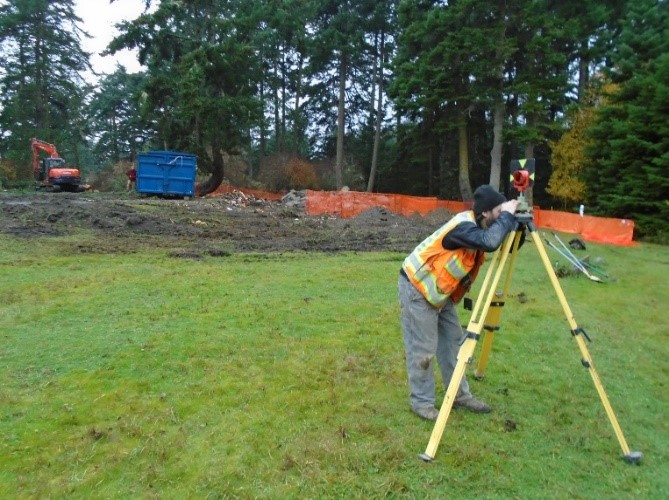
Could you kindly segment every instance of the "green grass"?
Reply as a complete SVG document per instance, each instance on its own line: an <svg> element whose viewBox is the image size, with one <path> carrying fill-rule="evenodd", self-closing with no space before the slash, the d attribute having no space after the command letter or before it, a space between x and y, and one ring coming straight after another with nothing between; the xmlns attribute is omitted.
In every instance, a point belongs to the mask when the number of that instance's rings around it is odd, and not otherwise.
<svg viewBox="0 0 669 500"><path fill-rule="evenodd" d="M0 497L267 498L456 498L460 497L541 498L663 498L669 489L668 379L666 317L669 248L647 244L629 248L589 244L588 254L602 257L614 281L601 285L577 276L560 280L576 319L594 341L587 345L631 449L645 453L642 466L627 465L620 458L620 448L542 265L531 241L519 254L508 300L484 381L469 380L476 394L494 406L494 413L483 416L454 411L449 418L434 464L425 464L416 457L426 447L433 426L409 413L396 291L397 275L403 255L387 253L325 255L300 253L176 259L154 250L131 254L71 254L80 244L75 238L27 240L2 237L0 247ZM525 303L516 300L521 291L528 297Z"/></svg>

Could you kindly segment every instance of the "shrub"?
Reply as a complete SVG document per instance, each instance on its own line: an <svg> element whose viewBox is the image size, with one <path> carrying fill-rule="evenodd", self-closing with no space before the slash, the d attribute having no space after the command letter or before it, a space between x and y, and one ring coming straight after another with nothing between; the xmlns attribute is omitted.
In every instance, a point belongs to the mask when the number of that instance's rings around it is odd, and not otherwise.
<svg viewBox="0 0 669 500"><path fill-rule="evenodd" d="M278 191L293 189L319 189L319 181L314 166L306 160L294 155L285 155L281 154L272 156L265 159L261 162L258 177L261 182L266 185L268 189Z"/></svg>

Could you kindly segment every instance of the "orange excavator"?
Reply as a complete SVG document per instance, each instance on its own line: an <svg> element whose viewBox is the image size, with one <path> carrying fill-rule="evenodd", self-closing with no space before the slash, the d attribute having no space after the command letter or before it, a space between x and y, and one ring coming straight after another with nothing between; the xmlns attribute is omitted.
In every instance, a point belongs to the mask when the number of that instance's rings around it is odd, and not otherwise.
<svg viewBox="0 0 669 500"><path fill-rule="evenodd" d="M80 172L77 168L66 166L65 161L58 153L56 146L32 137L31 142L33 157L33 169L38 188L45 188L54 191L73 191L77 192L82 190ZM40 158L40 151L47 153L48 157Z"/></svg>

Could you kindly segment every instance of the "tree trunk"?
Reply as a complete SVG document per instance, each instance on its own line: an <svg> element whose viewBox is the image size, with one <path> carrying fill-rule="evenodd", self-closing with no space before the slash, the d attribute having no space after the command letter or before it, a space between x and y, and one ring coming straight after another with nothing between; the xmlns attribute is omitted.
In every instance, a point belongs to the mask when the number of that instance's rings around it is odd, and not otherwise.
<svg viewBox="0 0 669 500"><path fill-rule="evenodd" d="M491 160L490 185L499 190L500 186L503 142L503 129L505 110L504 99L501 95L501 100L496 103L494 108L493 127L493 146L491 152Z"/></svg>
<svg viewBox="0 0 669 500"><path fill-rule="evenodd" d="M37 38L34 43L34 52L35 62L34 66L35 76L35 101L34 105L35 109L35 128L40 134L44 134L50 127L48 100L44 73L44 66L42 46L42 42L41 38ZM50 137L45 137L46 140L54 141L54 139Z"/></svg>
<svg viewBox="0 0 669 500"><path fill-rule="evenodd" d="M589 58L585 55L589 49L588 47L589 43L587 39L581 42L581 47L579 63L578 98L579 103L583 103L586 95L586 90L588 86L590 78L589 67Z"/></svg>
<svg viewBox="0 0 669 500"><path fill-rule="evenodd" d="M382 32L381 37L382 37L379 58L378 85L378 94L376 118L375 134L374 138L372 160L369 179L368 178L367 192L373 192L376 173L378 160L378 153L380 145L383 116L383 78L384 44L385 36Z"/></svg>
<svg viewBox="0 0 669 500"><path fill-rule="evenodd" d="M112 138L112 150L113 148L112 156L114 161L118 162L120 158L119 135L119 129L117 121L116 108L112 112L111 122Z"/></svg>
<svg viewBox="0 0 669 500"><path fill-rule="evenodd" d="M472 200L472 193L469 175L469 158L468 149L467 120L465 115L462 115L460 121L458 128L458 136L459 166L459 183L460 191L463 201L468 201Z"/></svg>
<svg viewBox="0 0 669 500"><path fill-rule="evenodd" d="M339 87L338 110L337 140L336 151L336 162L335 169L336 187L339 191L343 186L343 173L344 151L345 114L345 89L347 69L347 64L345 56L343 53L341 57Z"/></svg>
<svg viewBox="0 0 669 500"><path fill-rule="evenodd" d="M260 134L259 151L261 160L267 155L266 120L264 116L260 123ZM265 102L265 85L263 80L260 85L260 97L263 103Z"/></svg>
<svg viewBox="0 0 669 500"><path fill-rule="evenodd" d="M287 105L286 101L287 97L286 66L285 45L282 45L281 58L281 90L282 94L281 99L281 131L282 143L284 143L287 139L286 133L287 129L286 120L287 122ZM285 151L287 149L285 144L282 144L282 151Z"/></svg>
<svg viewBox="0 0 669 500"><path fill-rule="evenodd" d="M436 155L435 146L434 141L430 140L428 147L428 196L433 196L435 191L434 187L435 183L435 177Z"/></svg>
<svg viewBox="0 0 669 500"><path fill-rule="evenodd" d="M294 116L293 120L294 134L293 142L294 142L292 150L295 156L299 155L300 149L300 144L302 141L302 119L300 111L300 105L302 86L302 76L304 60L301 52L299 55L296 79L295 99Z"/></svg>
<svg viewBox="0 0 669 500"><path fill-rule="evenodd" d="M274 109L275 147L275 152L283 152L283 138L281 132L280 107L279 85L275 83L273 91ZM277 83L279 80L279 76L278 61L274 60L274 75Z"/></svg>
<svg viewBox="0 0 669 500"><path fill-rule="evenodd" d="M212 144L212 172L209 178L201 184L197 184L195 190L197 196L204 196L216 190L222 182L224 177L224 160L220 145L217 141L215 144Z"/></svg>
<svg viewBox="0 0 669 500"><path fill-rule="evenodd" d="M499 92L497 96L497 101L494 106L493 117L493 144L491 152L491 167L489 184L497 190L500 188L501 172L503 151L503 132L505 115L504 78L504 69L505 63L503 49L506 38L506 6L505 2L500 2L500 10L499 14L502 28L500 32L495 55L499 65L497 70L498 86Z"/></svg>

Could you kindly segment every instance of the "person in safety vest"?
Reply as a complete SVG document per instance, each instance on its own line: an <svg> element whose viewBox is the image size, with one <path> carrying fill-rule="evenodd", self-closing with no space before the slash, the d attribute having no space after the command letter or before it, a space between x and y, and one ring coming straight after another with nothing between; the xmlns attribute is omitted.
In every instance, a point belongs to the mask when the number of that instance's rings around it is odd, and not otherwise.
<svg viewBox="0 0 669 500"><path fill-rule="evenodd" d="M423 419L436 420L439 412L435 407L435 389L434 358L436 357L444 384L448 386L455 367L463 333L455 306L469 289L485 259L485 253L497 250L508 234L516 229L517 223L514 215L518 204L518 200L508 200L490 185L482 185L475 190L473 209L458 214L418 245L404 261L400 272L398 288L411 406L412 411ZM453 406L479 413L490 413L490 405L473 397L464 376Z"/></svg>

